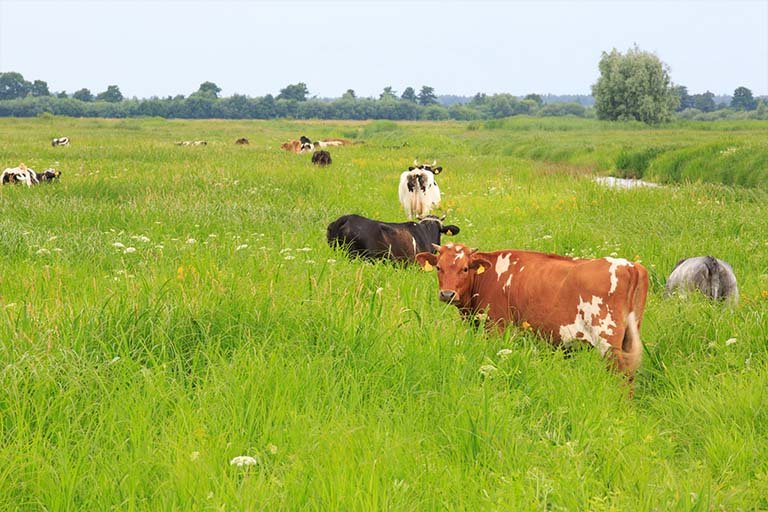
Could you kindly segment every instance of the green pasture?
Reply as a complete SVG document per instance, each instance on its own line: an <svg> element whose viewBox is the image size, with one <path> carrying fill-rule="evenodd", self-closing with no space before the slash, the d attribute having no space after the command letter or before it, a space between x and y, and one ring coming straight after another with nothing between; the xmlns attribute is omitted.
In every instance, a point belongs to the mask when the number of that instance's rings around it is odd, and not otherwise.
<svg viewBox="0 0 768 512"><path fill-rule="evenodd" d="M0 119L0 166L61 169L60 184L0 187L0 510L92 511L173 510L563 510L767 510L768 501L768 122L681 123L658 129L585 120L518 119L480 123L105 120L56 118ZM325 226L340 215L353 212L387 221L405 221L397 196L398 178L415 158L439 161L443 214L462 231L452 239L486 250L522 248L586 257L616 255L644 262L652 282L641 335L646 349L633 400L594 350L566 354L515 327L496 335L473 328L437 299L437 277L416 268L351 261L326 246ZM732 309L699 297L663 299L664 280L679 259L708 253L730 262L737 274L742 302ZM331 150L334 164L322 169L311 166L310 157L280 151L281 142L304 135L346 137L363 143ZM613 190L593 183L596 174L636 175L665 184L655 189ZM252 456L257 464L239 467L229 462L237 456ZM205 147L176 147L174 141L204 139ZM70 147L50 147L51 137L70 136ZM249 146L234 146L238 137L248 137Z"/></svg>

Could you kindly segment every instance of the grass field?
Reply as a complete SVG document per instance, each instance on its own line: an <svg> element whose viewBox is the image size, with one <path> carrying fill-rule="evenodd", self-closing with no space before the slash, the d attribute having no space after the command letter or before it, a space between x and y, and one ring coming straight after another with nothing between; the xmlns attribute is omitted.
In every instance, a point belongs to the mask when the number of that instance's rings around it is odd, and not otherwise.
<svg viewBox="0 0 768 512"><path fill-rule="evenodd" d="M0 188L0 510L728 510L767 510L768 502L768 192L764 186L768 122L695 124L654 130L589 121L533 120L474 125L463 123L335 123L60 119L0 120L0 165L14 168L20 161L39 171L53 165L64 173L58 185ZM327 247L324 228L340 214L357 213L389 221L405 220L397 199L398 176L416 157L442 164L443 213L463 230L454 239L482 249L523 248L586 257L616 255L643 260L652 278L642 335L646 350L632 401L595 351L584 350L567 357L525 331L486 334L461 321L456 310L437 301L437 276L416 269L351 261ZM693 176L652 173L669 151L647 158L645 177L666 176L664 188L622 191L602 188L591 181L593 173L621 172L617 161L661 144L701 156L712 147L739 147L739 174L757 177L750 189L698 182ZM711 253L731 263L739 280L742 302L732 309L697 298L663 300L664 280L680 258ZM332 150L333 166L314 169L308 155L286 154L278 144L301 135L355 137L366 144ZM207 147L177 147L174 140L208 139ZM229 463L236 456L253 456L258 464L240 467ZM71 147L50 147L51 137L69 135ZM733 152L702 160L701 173ZM249 137L250 146L234 146L237 137Z"/></svg>

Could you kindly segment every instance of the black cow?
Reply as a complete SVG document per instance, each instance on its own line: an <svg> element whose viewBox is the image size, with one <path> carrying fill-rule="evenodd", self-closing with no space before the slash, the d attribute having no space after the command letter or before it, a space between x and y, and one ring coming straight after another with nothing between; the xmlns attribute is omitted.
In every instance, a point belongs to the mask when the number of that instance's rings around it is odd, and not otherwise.
<svg viewBox="0 0 768 512"><path fill-rule="evenodd" d="M48 169L42 173L38 173L36 177L39 182L51 182L60 178L62 172L57 170L52 169Z"/></svg>
<svg viewBox="0 0 768 512"><path fill-rule="evenodd" d="M461 230L455 225L444 226L441 218L434 216L426 216L418 222L388 223L370 219L357 215L345 215L331 223L327 229L327 239L330 247L344 247L350 256L356 256L368 259L388 259L399 262L412 263L419 252L433 252L433 244L440 245L441 235L453 236Z"/></svg>
<svg viewBox="0 0 768 512"><path fill-rule="evenodd" d="M312 158L312 163L316 165L322 166L331 165L332 161L330 153L327 151L322 150L320 151L314 151Z"/></svg>
<svg viewBox="0 0 768 512"><path fill-rule="evenodd" d="M249 144L249 140L248 139L243 137L244 138L238 138L235 142L236 145L247 145Z"/></svg>

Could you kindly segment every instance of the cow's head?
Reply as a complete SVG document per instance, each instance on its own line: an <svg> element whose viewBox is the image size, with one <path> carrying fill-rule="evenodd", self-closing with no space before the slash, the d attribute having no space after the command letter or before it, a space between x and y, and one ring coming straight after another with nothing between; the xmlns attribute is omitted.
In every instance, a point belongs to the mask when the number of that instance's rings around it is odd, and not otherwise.
<svg viewBox="0 0 768 512"><path fill-rule="evenodd" d="M433 160L433 164L419 164L417 159L416 159L413 166L409 166L409 171L418 170L425 170L430 172L436 175L442 172L443 169L442 166L436 166L436 160Z"/></svg>
<svg viewBox="0 0 768 512"><path fill-rule="evenodd" d="M435 253L422 252L416 255L416 261L425 271L430 271L434 268L437 272L439 284L439 297L441 301L467 307L471 298L472 281L480 274L490 267L490 262L484 258L476 254L477 249L473 249L461 244L448 243L444 246L434 245Z"/></svg>

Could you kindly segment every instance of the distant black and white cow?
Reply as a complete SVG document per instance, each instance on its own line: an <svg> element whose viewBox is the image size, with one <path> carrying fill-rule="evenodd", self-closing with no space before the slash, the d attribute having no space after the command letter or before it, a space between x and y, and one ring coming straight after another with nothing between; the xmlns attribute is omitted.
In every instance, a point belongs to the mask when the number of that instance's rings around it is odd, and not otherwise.
<svg viewBox="0 0 768 512"><path fill-rule="evenodd" d="M461 231L456 225L443 225L443 219L433 216L427 216L418 222L388 223L370 219L357 215L345 215L331 223L327 229L327 239L330 246L344 248L349 255L369 259L388 259L399 262L410 263L415 262L415 255L421 252L433 252L433 244L440 245L441 235L453 236Z"/></svg>
<svg viewBox="0 0 768 512"><path fill-rule="evenodd" d="M37 175L34 170L27 168L22 162L17 168L6 168L0 177L0 181L3 185L21 183L25 184L29 187L38 183Z"/></svg>
<svg viewBox="0 0 768 512"><path fill-rule="evenodd" d="M738 303L739 295L736 278L732 268L728 263L711 256L700 256L681 260L675 267L667 280L666 289L666 295L669 296L676 292L684 293L698 290L706 296L716 300L723 300L727 299L734 304Z"/></svg>
<svg viewBox="0 0 768 512"><path fill-rule="evenodd" d="M67 137L61 137L57 138L53 138L51 144L53 146L65 146L69 145L70 141L71 140Z"/></svg>
<svg viewBox="0 0 768 512"><path fill-rule="evenodd" d="M205 146L209 143L208 142L203 140L198 140L194 141L180 141L175 143L176 145L183 146Z"/></svg>
<svg viewBox="0 0 768 512"><path fill-rule="evenodd" d="M332 162L331 156L329 152L324 150L319 151L314 151L312 158L312 163L319 166L326 166L331 164Z"/></svg>
<svg viewBox="0 0 768 512"><path fill-rule="evenodd" d="M443 168L436 165L436 160L431 164L420 164L415 160L414 165L401 174L399 186L399 199L409 219L424 217L429 214L434 207L438 206L441 200L441 192L433 176L442 172Z"/></svg>
<svg viewBox="0 0 768 512"><path fill-rule="evenodd" d="M300 138L300 153L308 152L314 150L314 145L308 137L302 135Z"/></svg>
<svg viewBox="0 0 768 512"><path fill-rule="evenodd" d="M3 185L8 184L22 183L30 186L38 184L41 182L50 182L60 177L61 172L53 169L48 169L41 173L36 173L33 169L27 168L22 162L17 168L7 168L0 177L0 181Z"/></svg>
<svg viewBox="0 0 768 512"><path fill-rule="evenodd" d="M61 171L53 169L48 169L43 172L37 174L37 180L40 182L52 182L59 179L61 175Z"/></svg>

